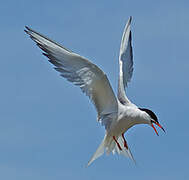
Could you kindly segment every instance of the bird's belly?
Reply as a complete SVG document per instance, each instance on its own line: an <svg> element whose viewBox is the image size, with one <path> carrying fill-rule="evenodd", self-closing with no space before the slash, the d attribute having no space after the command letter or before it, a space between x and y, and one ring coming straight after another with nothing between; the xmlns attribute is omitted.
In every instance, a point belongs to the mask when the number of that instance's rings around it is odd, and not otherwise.
<svg viewBox="0 0 189 180"><path fill-rule="evenodd" d="M113 124L112 125L111 129L110 130L110 134L113 136L118 136L123 133L127 131L128 129L134 125L132 120L128 119L130 118L123 117L125 118L118 119L117 123Z"/></svg>

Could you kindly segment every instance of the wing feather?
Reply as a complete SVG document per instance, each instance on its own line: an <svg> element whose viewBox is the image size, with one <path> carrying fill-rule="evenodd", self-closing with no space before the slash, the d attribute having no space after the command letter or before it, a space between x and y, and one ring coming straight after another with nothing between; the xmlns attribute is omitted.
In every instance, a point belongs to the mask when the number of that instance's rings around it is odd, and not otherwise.
<svg viewBox="0 0 189 180"><path fill-rule="evenodd" d="M133 57L131 41L131 29L130 31L131 20L132 18L130 17L125 27L122 38L120 50L119 61L120 71L119 75L118 90L118 97L119 101L123 104L129 103L130 102L125 93L125 89L126 89L128 83L131 80L133 72Z"/></svg>
<svg viewBox="0 0 189 180"><path fill-rule="evenodd" d="M101 119L105 116L112 114L117 112L117 100L107 77L102 70L92 63L85 58L67 49L37 32L28 27L27 26L25 32L30 35L31 39L35 41L38 46L44 51L43 53L55 67L55 70L59 72L61 76L67 79L67 80L80 87L83 92L90 98L95 106L98 113L98 118Z"/></svg>

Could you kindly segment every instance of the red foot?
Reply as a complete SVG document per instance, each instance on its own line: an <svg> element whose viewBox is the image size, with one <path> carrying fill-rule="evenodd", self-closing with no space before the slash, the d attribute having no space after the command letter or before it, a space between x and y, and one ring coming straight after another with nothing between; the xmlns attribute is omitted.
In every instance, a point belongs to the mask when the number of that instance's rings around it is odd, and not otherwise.
<svg viewBox="0 0 189 180"><path fill-rule="evenodd" d="M124 136L124 133L122 133L122 137L124 141L124 146L127 150L128 148L128 146Z"/></svg>
<svg viewBox="0 0 189 180"><path fill-rule="evenodd" d="M120 151L122 151L122 149L120 145L116 139L114 135L113 138L117 145Z"/></svg>

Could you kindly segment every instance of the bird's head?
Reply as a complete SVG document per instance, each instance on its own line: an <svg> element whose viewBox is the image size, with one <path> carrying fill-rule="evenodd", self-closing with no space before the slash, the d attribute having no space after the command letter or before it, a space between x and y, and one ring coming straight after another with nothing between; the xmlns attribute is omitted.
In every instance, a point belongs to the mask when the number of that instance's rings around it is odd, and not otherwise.
<svg viewBox="0 0 189 180"><path fill-rule="evenodd" d="M154 125L155 124L158 126L165 132L164 128L159 124L157 116L156 117L155 113L148 109L142 108L138 108L141 110L146 112L149 117L149 121L151 121L149 123L152 127L158 136L159 136L159 135Z"/></svg>

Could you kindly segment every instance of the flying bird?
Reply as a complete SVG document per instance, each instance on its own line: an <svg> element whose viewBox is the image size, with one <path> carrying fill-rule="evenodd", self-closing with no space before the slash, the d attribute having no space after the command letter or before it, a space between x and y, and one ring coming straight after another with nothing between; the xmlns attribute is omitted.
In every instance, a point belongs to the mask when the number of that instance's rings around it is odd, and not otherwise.
<svg viewBox="0 0 189 180"><path fill-rule="evenodd" d="M43 50L43 53L54 66L54 69L60 73L60 75L81 88L82 92L88 96L96 108L97 114L97 119L105 128L105 135L99 147L89 161L88 166L96 159L106 152L107 154L111 153L116 153L121 154L130 158L134 161L134 159L124 135L127 130L137 124L147 124L152 127L157 135L159 134L155 128L154 124L160 127L165 132L164 128L159 124L158 119L154 112L148 109L138 107L127 98L125 90L132 77L133 71L133 57L131 41L131 21L132 17L130 17L127 23L126 23L122 37L119 56L119 70L118 91L117 98L115 95L105 73L97 66L84 57L81 56L73 52L26 26L25 32L29 35L32 40L35 41L38 47Z"/></svg>

